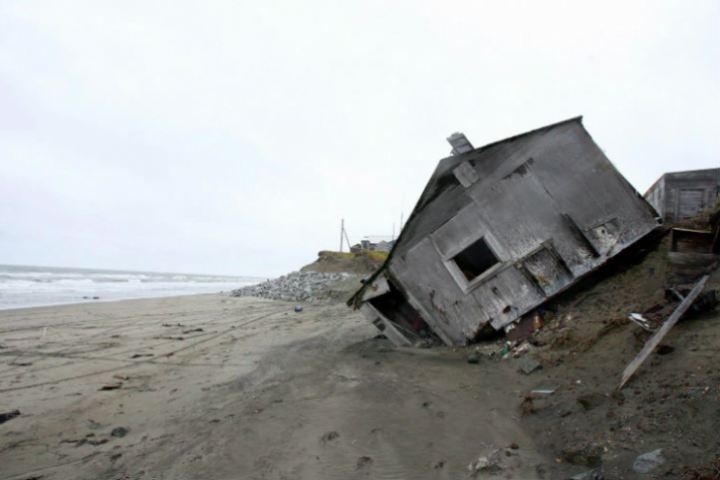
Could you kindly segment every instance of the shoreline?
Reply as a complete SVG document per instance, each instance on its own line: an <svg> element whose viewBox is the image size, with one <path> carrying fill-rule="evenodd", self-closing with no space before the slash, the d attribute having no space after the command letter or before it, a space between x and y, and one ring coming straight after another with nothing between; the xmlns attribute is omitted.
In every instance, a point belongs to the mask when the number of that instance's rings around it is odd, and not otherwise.
<svg viewBox="0 0 720 480"><path fill-rule="evenodd" d="M163 294L159 296L131 297L129 298L116 298L106 299L100 298L96 300L90 299L83 299L83 301L75 301L64 303L57 303L34 305L4 308L0 306L0 317L5 313L14 311L47 308L53 308L71 306L83 306L106 303L122 302L140 300L150 300L192 296L215 295L221 295L226 294L230 291L217 291L219 292L195 293L183 293L172 295Z"/></svg>

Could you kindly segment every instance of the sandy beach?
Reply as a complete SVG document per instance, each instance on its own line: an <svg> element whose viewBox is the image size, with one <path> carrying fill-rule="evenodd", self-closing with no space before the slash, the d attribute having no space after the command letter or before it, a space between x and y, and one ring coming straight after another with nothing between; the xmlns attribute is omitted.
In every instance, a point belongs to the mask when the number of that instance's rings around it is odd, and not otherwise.
<svg viewBox="0 0 720 480"><path fill-rule="evenodd" d="M526 379L515 376L515 364L467 365L462 354L451 349L396 349L385 339L377 339L377 329L342 304L306 305L303 313L295 313L290 303L212 294L0 311L0 411L21 410L21 415L0 426L0 479L230 478L456 478L468 476L467 466L479 456L514 443L520 446L504 460L506 478L534 478L543 461L529 431L522 426L518 408Z"/></svg>

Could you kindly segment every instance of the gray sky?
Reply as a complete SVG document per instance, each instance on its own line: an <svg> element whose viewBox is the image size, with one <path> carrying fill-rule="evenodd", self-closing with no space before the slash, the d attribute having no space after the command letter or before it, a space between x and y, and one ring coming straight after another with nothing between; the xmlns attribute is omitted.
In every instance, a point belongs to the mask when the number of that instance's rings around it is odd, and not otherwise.
<svg viewBox="0 0 720 480"><path fill-rule="evenodd" d="M664 171L718 167L720 160L720 10L718 1L434 1L156 1L1 1L0 6L0 263L278 276L312 261L319 250L339 248L339 219L345 218L351 242L372 234L390 234L403 209L407 217L439 160L448 155L447 135L462 130L476 146L579 115L598 144L635 187L643 193Z"/></svg>

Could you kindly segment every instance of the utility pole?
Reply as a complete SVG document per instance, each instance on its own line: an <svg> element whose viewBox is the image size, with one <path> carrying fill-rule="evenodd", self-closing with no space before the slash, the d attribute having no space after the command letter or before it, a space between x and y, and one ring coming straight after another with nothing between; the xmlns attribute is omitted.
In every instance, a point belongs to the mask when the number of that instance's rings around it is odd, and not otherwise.
<svg viewBox="0 0 720 480"><path fill-rule="evenodd" d="M351 244L348 237L347 232L343 226L343 231L345 238L346 241L348 246L348 252L351 252Z"/></svg>
<svg viewBox="0 0 720 480"><path fill-rule="evenodd" d="M340 250L339 250L342 254L343 248L343 244L344 226L344 219L341 219L341 223L340 240Z"/></svg>

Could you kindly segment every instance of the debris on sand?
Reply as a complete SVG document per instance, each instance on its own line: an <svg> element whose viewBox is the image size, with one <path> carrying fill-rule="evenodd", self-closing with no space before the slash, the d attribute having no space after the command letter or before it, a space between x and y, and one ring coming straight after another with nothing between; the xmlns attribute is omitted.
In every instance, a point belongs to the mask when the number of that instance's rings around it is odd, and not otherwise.
<svg viewBox="0 0 720 480"><path fill-rule="evenodd" d="M531 373L540 368L541 368L541 364L537 361L533 359L526 356L521 359L520 364L520 368L523 373L527 375L531 374Z"/></svg>
<svg viewBox="0 0 720 480"><path fill-rule="evenodd" d="M501 462L501 455L502 449L496 449L489 454L484 456L480 456L476 462L469 464L468 469L471 475L475 475L479 473L490 473L497 472L503 469Z"/></svg>
<svg viewBox="0 0 720 480"><path fill-rule="evenodd" d="M647 342L643 349L627 367L623 373L622 379L618 389L622 389L627 382L647 358L650 354L660 343L665 336L692 304L693 302L702 291L709 277L706 275L701 279L664 324Z"/></svg>
<svg viewBox="0 0 720 480"><path fill-rule="evenodd" d="M666 462L666 460L661 449L656 449L658 450L643 454L637 457L633 465L633 470L638 473L646 474L652 471Z"/></svg>
<svg viewBox="0 0 720 480"><path fill-rule="evenodd" d="M111 436L119 438L123 438L124 437L129 433L129 429L122 427L115 427L111 432Z"/></svg>
<svg viewBox="0 0 720 480"><path fill-rule="evenodd" d="M201 328L194 328L196 329L191 329L183 330L183 332L182 333L186 335L190 333L198 332L202 332L205 331Z"/></svg>
<svg viewBox="0 0 720 480"><path fill-rule="evenodd" d="M606 480L601 470L597 470L593 469L579 474L572 477L568 480Z"/></svg>
<svg viewBox="0 0 720 480"><path fill-rule="evenodd" d="M358 459L357 464L357 466L356 464L357 469L361 469L365 467L367 467L373 464L373 460L371 457L367 456L363 456Z"/></svg>
<svg viewBox="0 0 720 480"><path fill-rule="evenodd" d="M155 355L151 353L146 353L148 354L135 354L130 358L132 359L144 357L151 357Z"/></svg>
<svg viewBox="0 0 720 480"><path fill-rule="evenodd" d="M15 418L21 415L20 411L16 409L16 410L10 412L4 413L0 413L0 424L2 424Z"/></svg>
<svg viewBox="0 0 720 480"><path fill-rule="evenodd" d="M119 383L109 384L105 385L100 388L99 391L109 391L116 390L122 388L123 383L121 382L117 382Z"/></svg>
<svg viewBox="0 0 720 480"><path fill-rule="evenodd" d="M536 390L533 390L529 393L533 394L550 395L551 395L555 393L555 390L551 389L540 389Z"/></svg>
<svg viewBox="0 0 720 480"><path fill-rule="evenodd" d="M478 364L480 360L480 358L478 354L474 353L467 355L467 363L472 364Z"/></svg>
<svg viewBox="0 0 720 480"><path fill-rule="evenodd" d="M336 439L340 436L338 432L334 431L331 431L324 434L321 439L321 442L325 445L329 442Z"/></svg>

